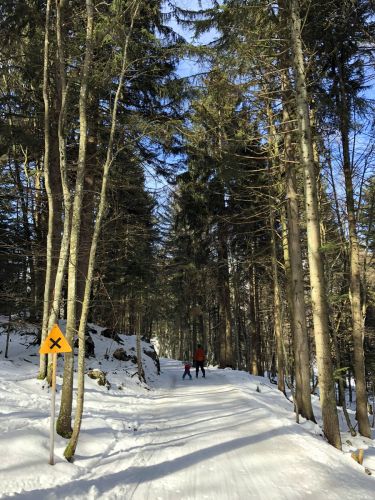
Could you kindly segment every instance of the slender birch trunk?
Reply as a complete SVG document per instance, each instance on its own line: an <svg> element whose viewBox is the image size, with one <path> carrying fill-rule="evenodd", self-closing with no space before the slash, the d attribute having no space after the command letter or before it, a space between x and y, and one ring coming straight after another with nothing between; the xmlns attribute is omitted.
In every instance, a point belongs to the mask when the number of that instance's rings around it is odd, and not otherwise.
<svg viewBox="0 0 375 500"><path fill-rule="evenodd" d="M46 251L46 267L43 310L42 330L41 337L41 343L43 343L48 333L48 322L51 286L52 264L52 252L54 228L54 204L53 195L50 184L50 113L48 89L48 74L49 52L49 33L51 4L51 0L47 0L46 9L44 46L43 79L44 122L44 172L45 186L48 203L48 227ZM47 356L41 353L38 379L44 379L47 374Z"/></svg>
<svg viewBox="0 0 375 500"><path fill-rule="evenodd" d="M86 32L86 43L85 56L82 71L79 104L80 133L78 159L70 236L70 242L68 276L67 315L66 334L66 338L73 348L76 328L77 271L82 208L83 190L86 161L87 135L87 106L89 73L90 73L93 54L93 5L92 0L86 0L87 23ZM59 416L57 422L57 426L59 434L65 437L70 437L72 433L71 423L72 405L73 379L74 349L71 353L65 353L65 359L61 403Z"/></svg>
<svg viewBox="0 0 375 500"><path fill-rule="evenodd" d="M77 445L82 421L84 398L85 353L85 335L95 263L97 246L106 206L107 188L110 168L113 160L113 148L115 136L119 98L123 85L126 71L127 61L128 47L134 24L139 8L139 2L134 2L135 7L132 16L129 31L126 37L123 52L122 65L112 111L112 120L109 140L108 143L106 160L103 166L103 174L99 205L91 244L87 274L78 334L79 343L78 360L77 391L77 404L72 435L64 452L64 456L68 461L72 461L74 456ZM87 76L90 67L92 51L93 19L93 7L92 0L86 0L87 14L87 27L86 50L84 73Z"/></svg>
<svg viewBox="0 0 375 500"><path fill-rule="evenodd" d="M60 107L58 121L58 135L60 175L63 194L64 206L64 219L63 232L61 240L59 258L56 272L53 298L49 314L49 319L48 328L50 329L56 323L59 313L62 295L62 290L66 269L69 250L69 242L71 215L71 197L69 188L66 157L65 123L66 117L67 85L65 71L65 55L62 30L65 0L56 0L56 30L58 53L59 81L60 91Z"/></svg>
<svg viewBox="0 0 375 500"><path fill-rule="evenodd" d="M306 216L311 294L317 361L319 376L320 400L322 411L324 433L329 443L341 450L341 440L335 396L328 321L328 307L325 287L323 263L320 251L321 244L320 237L320 229L317 196L317 188L315 167L313 157L312 138L306 84L305 69L301 35L301 23L298 0L290 0L290 21L291 39L294 58L294 69L296 81L296 103L300 145L300 159L304 174L304 181Z"/></svg>
<svg viewBox="0 0 375 500"><path fill-rule="evenodd" d="M61 207L55 203L60 204L60 195L58 200L53 199L55 204L54 215L53 258L58 252L58 258L56 266L51 273L51 297L49 303L49 307L47 325L47 332L51 329L59 317L63 286L69 250L69 242L71 211L71 203L67 172L66 155L66 144L64 130L66 115L66 106L67 92L65 74L65 58L62 37L62 10L66 0L56 0L56 29L58 52L59 81L60 91L60 108L58 116L57 132L58 150L59 152L54 161L60 165L59 181L56 175L50 178L51 191L55 190L60 194L62 188L64 207L64 221L62 235L60 235L61 231ZM50 358L48 369L48 377L50 377L52 366L52 361ZM61 248L57 251L57 245Z"/></svg>
<svg viewBox="0 0 375 500"><path fill-rule="evenodd" d="M360 254L356 223L356 212L354 202L352 171L350 156L349 133L349 106L345 89L344 74L344 64L340 60L338 63L339 79L340 105L340 126L343 154L343 168L345 181L346 203L348 219L349 239L350 281L350 296L352 323L353 351L353 362L356 392L356 416L358 423L358 427L360 434L371 439L371 430L369 422L367 408L368 398L366 385L363 340L364 342L364 322L362 314L361 293L361 273Z"/></svg>

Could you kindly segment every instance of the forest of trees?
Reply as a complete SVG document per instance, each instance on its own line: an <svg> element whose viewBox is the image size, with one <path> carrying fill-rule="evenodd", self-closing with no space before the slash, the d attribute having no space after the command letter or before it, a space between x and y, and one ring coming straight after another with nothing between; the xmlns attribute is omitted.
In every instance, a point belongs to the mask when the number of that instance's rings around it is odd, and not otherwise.
<svg viewBox="0 0 375 500"><path fill-rule="evenodd" d="M40 326L41 342L57 319L66 318L66 336L71 345L78 338L78 358L66 353L58 433L70 439L64 456L73 458L79 433L84 401L85 341L88 321L125 333L157 337L162 355L189 360L198 342L204 345L210 363L270 377L282 392L292 391L296 414L315 421L310 394L319 392L325 437L334 447L341 448L337 404L345 410L346 392L355 403L358 428L352 430L370 438L370 396L375 392L375 162L374 77L375 11L373 0L208 0L194 10L182 9L182 2L151 0L54 0L6 0L0 6L1 97L0 102L0 313L10 318L23 318ZM78 368L77 411L72 413L74 362ZM41 354L39 378L50 377L49 359ZM190 74L180 70L188 65Z"/></svg>

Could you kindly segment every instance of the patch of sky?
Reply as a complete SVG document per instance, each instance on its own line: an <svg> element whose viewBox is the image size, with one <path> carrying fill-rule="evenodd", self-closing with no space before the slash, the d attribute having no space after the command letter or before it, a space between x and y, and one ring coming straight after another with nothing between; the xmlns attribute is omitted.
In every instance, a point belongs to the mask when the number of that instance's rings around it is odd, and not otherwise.
<svg viewBox="0 0 375 500"><path fill-rule="evenodd" d="M158 210L163 213L170 197L171 192L174 188L174 176L186 170L186 158L182 153L174 154L166 154L161 148L157 151L157 162L149 162L145 167L145 181L146 187L153 195L158 204ZM194 30L185 23L180 23L174 13L179 9L196 12L207 9L212 8L215 3L211 0L175 0L164 2L163 9L165 24L188 43L194 46L199 46L210 44L217 36L217 32L213 29L208 31L197 38L195 37ZM205 73L207 66L204 62L200 61L198 57L192 56L187 51L180 59L177 68L176 77L189 79L189 82L199 84L200 76ZM184 105L188 112L189 103L187 101ZM187 120L184 126L190 126ZM166 102L166 107L170 104Z"/></svg>

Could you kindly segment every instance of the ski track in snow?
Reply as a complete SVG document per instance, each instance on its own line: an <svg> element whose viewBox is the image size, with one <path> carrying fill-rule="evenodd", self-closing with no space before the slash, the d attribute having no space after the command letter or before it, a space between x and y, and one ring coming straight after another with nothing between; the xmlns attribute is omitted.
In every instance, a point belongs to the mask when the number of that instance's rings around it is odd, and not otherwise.
<svg viewBox="0 0 375 500"><path fill-rule="evenodd" d="M203 500L288 499L375 499L375 480L364 474L363 469L347 456L327 445L322 438L295 424L291 406L279 392L242 372L208 370L206 379L183 379L181 363L163 360L161 375L153 391L134 394L119 391L99 392L90 380L87 385L84 421L74 464L69 464L62 458L66 440L56 437L56 466L48 466L49 412L49 391L41 389L41 382L25 377L0 383L0 451L9 457L0 467L0 498L41 499ZM255 392L258 384L262 393Z"/></svg>

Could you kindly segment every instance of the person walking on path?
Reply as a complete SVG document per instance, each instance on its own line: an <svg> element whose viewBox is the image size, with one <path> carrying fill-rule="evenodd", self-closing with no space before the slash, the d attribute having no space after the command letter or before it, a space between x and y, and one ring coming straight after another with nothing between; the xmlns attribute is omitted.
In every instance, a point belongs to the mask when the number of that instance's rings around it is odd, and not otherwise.
<svg viewBox="0 0 375 500"><path fill-rule="evenodd" d="M184 368L185 370L183 375L182 378L185 379L186 375L191 379L192 379L192 376L190 372L191 364L188 362L186 362L184 366Z"/></svg>
<svg viewBox="0 0 375 500"><path fill-rule="evenodd" d="M205 372L204 365L205 357L205 353L203 349L201 344L198 344L197 348L194 354L194 358L196 370L196 378L198 378L199 369L200 367L203 375L203 378L205 378Z"/></svg>

